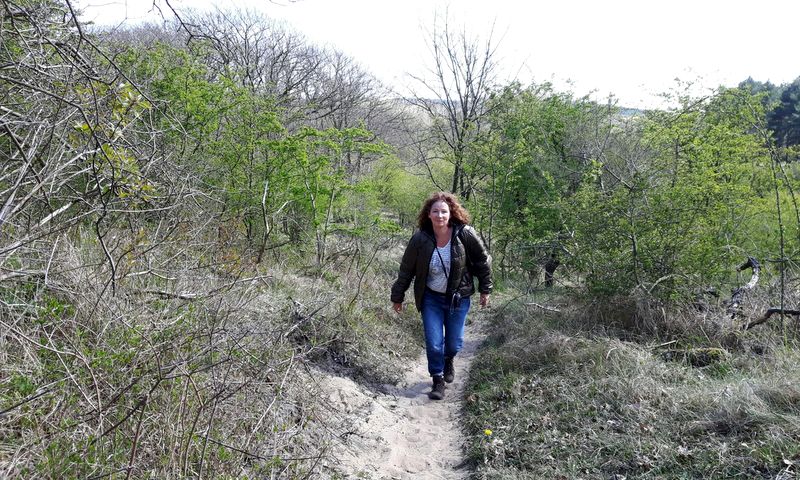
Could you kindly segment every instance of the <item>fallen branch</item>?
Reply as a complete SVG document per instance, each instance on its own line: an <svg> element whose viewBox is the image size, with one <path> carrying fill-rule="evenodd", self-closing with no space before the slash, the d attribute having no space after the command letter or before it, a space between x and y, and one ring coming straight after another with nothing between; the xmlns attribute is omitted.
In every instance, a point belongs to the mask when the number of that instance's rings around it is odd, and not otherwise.
<svg viewBox="0 0 800 480"><path fill-rule="evenodd" d="M37 391L33 394L13 405L1 411L0 412L0 417L23 405L24 405L40 397L53 391L52 386L66 379L67 378L62 378L37 389Z"/></svg>
<svg viewBox="0 0 800 480"><path fill-rule="evenodd" d="M215 288L203 293L189 293L171 292L162 290L146 289L137 289L132 291L132 293L157 295L166 298L174 298L184 300L194 300L208 298L224 290L231 289L236 285L242 283L250 282L256 280L264 281L273 277L270 275L259 275L261 276L250 277L236 280L225 284L219 287Z"/></svg>
<svg viewBox="0 0 800 480"><path fill-rule="evenodd" d="M777 313L784 315L789 315L800 316L800 310L789 309L773 308L769 308L765 314L761 317L755 321L746 323L743 327L744 330L747 330L757 325L763 324L768 321L771 316Z"/></svg>
<svg viewBox="0 0 800 480"><path fill-rule="evenodd" d="M146 289L134 290L135 293L146 294L150 294L160 296L164 298L174 298L184 300L192 300L204 298L208 295L204 294L194 293L177 293L159 290Z"/></svg>
<svg viewBox="0 0 800 480"><path fill-rule="evenodd" d="M529 306L533 306L544 310L553 312L560 313L560 309L553 307L548 306L539 304L534 302L527 302L523 304Z"/></svg>
<svg viewBox="0 0 800 480"><path fill-rule="evenodd" d="M47 273L44 271L8 271L10 273L0 274L0 282L20 277L44 277Z"/></svg>
<svg viewBox="0 0 800 480"><path fill-rule="evenodd" d="M732 320L739 312L739 308L742 300L745 293L753 288L759 280L760 268L760 263L752 257L748 257L747 261L736 269L740 272L748 268L752 268L752 275L750 281L746 284L733 290L731 298L728 302L727 312Z"/></svg>
<svg viewBox="0 0 800 480"><path fill-rule="evenodd" d="M661 348L672 345L677 343L677 340L673 340L671 341L670 341L651 347L651 349L656 349Z"/></svg>

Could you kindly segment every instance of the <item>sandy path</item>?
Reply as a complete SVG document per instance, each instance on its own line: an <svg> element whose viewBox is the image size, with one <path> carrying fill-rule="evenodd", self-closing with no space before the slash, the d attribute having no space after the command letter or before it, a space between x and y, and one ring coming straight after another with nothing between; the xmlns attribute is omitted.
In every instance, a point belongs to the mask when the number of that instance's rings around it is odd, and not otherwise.
<svg viewBox="0 0 800 480"><path fill-rule="evenodd" d="M435 401L428 399L431 383L424 354L412 366L398 386L386 386L387 394L371 392L348 379L337 377L326 377L323 386L332 408L344 410L353 420L352 429L340 435L343 444L333 447L338 464L329 466L330 470L348 478L389 479L465 479L469 471L464 464L463 449L464 438L460 430L459 418L466 374L476 351L483 338L479 330L480 323L472 321L466 328L464 348L455 359L456 378L454 382L448 385L444 401ZM479 317L472 312L473 319Z"/></svg>

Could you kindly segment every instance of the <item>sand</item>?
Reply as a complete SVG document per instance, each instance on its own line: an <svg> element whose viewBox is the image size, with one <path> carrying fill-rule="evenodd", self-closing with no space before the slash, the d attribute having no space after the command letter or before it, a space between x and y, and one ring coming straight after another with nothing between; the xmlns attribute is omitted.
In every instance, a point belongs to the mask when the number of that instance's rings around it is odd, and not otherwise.
<svg viewBox="0 0 800 480"><path fill-rule="evenodd" d="M464 385L472 359L483 337L476 322L472 322L466 327L464 348L455 359L455 381L447 386L445 398L440 401L429 400L427 393L432 389L424 353L410 366L404 378L397 386L384 385L385 393L376 393L346 378L331 376L322 377L320 386L332 409L345 413L351 425L337 436L342 441L331 447L335 463L325 466L331 476L343 478L388 479L438 479L453 480L466 478L469 472L463 456L464 437L460 429L459 416L462 408Z"/></svg>

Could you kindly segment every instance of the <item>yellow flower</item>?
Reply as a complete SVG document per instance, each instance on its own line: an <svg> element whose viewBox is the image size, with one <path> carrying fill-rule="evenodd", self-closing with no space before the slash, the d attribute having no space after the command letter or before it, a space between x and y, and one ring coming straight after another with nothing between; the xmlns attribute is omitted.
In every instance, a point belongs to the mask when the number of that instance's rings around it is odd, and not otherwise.
<svg viewBox="0 0 800 480"><path fill-rule="evenodd" d="M487 436L491 436L493 432L489 429L485 429L484 432L485 435Z"/></svg>

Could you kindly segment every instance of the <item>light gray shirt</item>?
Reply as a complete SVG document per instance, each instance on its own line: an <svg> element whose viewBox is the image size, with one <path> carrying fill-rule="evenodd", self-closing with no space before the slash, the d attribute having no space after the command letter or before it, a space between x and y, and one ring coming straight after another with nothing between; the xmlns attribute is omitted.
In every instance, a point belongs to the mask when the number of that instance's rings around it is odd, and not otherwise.
<svg viewBox="0 0 800 480"><path fill-rule="evenodd" d="M445 293L447 289L448 276L450 275L451 265L450 241L443 247L438 247L434 250L430 261L426 285L427 287L436 292Z"/></svg>

